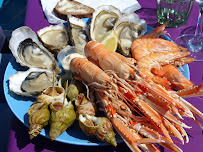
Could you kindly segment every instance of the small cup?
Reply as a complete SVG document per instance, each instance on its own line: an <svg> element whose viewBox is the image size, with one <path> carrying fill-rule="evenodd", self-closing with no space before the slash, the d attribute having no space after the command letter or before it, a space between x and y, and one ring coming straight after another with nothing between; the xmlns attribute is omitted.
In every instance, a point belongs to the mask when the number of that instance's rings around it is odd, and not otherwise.
<svg viewBox="0 0 203 152"><path fill-rule="evenodd" d="M79 57L86 58L84 53L84 49L80 47L76 46L68 46L66 47L59 52L57 56L58 61L60 62L65 72L69 72L70 70L70 64L71 60L75 57Z"/></svg>
<svg viewBox="0 0 203 152"><path fill-rule="evenodd" d="M167 26L168 27L178 27L186 24L189 16L191 12L191 8L192 10L194 0L157 0L157 13L158 21L161 25L162 24L166 22L168 23Z"/></svg>

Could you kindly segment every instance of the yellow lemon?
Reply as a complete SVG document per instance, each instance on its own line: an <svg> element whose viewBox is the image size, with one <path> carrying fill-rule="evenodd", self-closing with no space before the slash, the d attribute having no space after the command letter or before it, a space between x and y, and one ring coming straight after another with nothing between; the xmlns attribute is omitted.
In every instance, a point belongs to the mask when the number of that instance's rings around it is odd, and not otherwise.
<svg viewBox="0 0 203 152"><path fill-rule="evenodd" d="M108 50L113 51L115 52L117 49L118 42L118 38L114 30L111 30L109 31L103 35L99 42L103 44Z"/></svg>

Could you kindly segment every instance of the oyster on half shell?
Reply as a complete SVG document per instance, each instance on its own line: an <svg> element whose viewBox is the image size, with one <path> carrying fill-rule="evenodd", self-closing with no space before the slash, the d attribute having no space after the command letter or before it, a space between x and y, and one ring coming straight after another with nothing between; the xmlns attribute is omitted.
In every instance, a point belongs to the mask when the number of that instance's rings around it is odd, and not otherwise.
<svg viewBox="0 0 203 152"><path fill-rule="evenodd" d="M140 19L138 15L134 13L128 13L130 14L126 14L119 18L119 19L116 23L114 27L114 31L115 31L118 37L118 51L125 56L130 56L130 48L133 41L138 37L145 34L147 31L147 25L145 21L146 20Z"/></svg>
<svg viewBox="0 0 203 152"><path fill-rule="evenodd" d="M59 51L68 45L69 38L68 37L67 29L62 23L61 25L57 25L55 26L51 25L42 29L40 29L37 33L40 39L43 44L48 50L54 54L58 54Z"/></svg>
<svg viewBox="0 0 203 152"><path fill-rule="evenodd" d="M114 6L108 5L104 5L99 7L98 7L94 13L93 14L92 19L90 25L90 33L91 39L96 41L100 41L101 37L108 31L113 29L115 24L122 14L119 9L115 8Z"/></svg>
<svg viewBox="0 0 203 152"><path fill-rule="evenodd" d="M28 96L33 96L37 95L50 86L52 86L53 82L53 72L45 69L30 68L29 70L25 71L19 71L8 78L9 82L9 89L15 93L19 95Z"/></svg>
<svg viewBox="0 0 203 152"><path fill-rule="evenodd" d="M70 37L70 41L73 46L79 46L83 48L90 39L89 30L88 24L84 21L78 18L74 17L70 15L69 14L67 18L68 24L68 32Z"/></svg>
<svg viewBox="0 0 203 152"><path fill-rule="evenodd" d="M59 67L58 66L53 54L48 51L39 41L37 36L34 31L32 31L29 27L25 26L23 26L13 31L12 36L9 42L9 49L10 47L12 53L16 60L16 62L20 63L23 66L31 68L36 68L47 69L51 70L56 69L56 73L60 73L61 71Z"/></svg>

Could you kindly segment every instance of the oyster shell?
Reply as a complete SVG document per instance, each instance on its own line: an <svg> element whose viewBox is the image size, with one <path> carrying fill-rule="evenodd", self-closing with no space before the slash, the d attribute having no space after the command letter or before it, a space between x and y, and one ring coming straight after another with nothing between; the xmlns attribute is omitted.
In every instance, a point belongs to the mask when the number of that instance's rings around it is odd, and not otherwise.
<svg viewBox="0 0 203 152"><path fill-rule="evenodd" d="M51 25L42 29L40 29L37 33L40 39L43 44L48 50L54 54L58 54L59 51L68 45L69 38L68 37L67 29L62 23L61 25L57 25L55 26Z"/></svg>
<svg viewBox="0 0 203 152"><path fill-rule="evenodd" d="M70 41L73 46L79 46L83 48L90 39L89 30L88 24L84 21L78 18L68 15L68 32L70 37Z"/></svg>
<svg viewBox="0 0 203 152"><path fill-rule="evenodd" d="M119 18L122 14L119 9L115 8L114 6L108 5L105 5L98 7L94 13L90 24L90 33L91 39L96 41L100 41L101 37L108 31L113 29L115 24Z"/></svg>
<svg viewBox="0 0 203 152"><path fill-rule="evenodd" d="M119 19L116 23L114 27L114 29L118 37L118 51L122 54L126 56L130 56L130 48L133 41L138 37L145 34L147 31L147 25L145 21L146 20L140 19L138 15L134 13L128 13L130 14L126 14L119 18Z"/></svg>
<svg viewBox="0 0 203 152"><path fill-rule="evenodd" d="M43 69L31 68L29 70L25 71L19 71L13 75L8 78L9 82L9 89L19 95L28 96L33 96L37 95L50 86L52 86L53 82L53 72L48 70Z"/></svg>
<svg viewBox="0 0 203 152"><path fill-rule="evenodd" d="M16 60L16 62L20 63L21 65L26 67L33 68L50 69L48 70L56 69L56 73L60 73L61 71L59 67L58 66L53 54L48 51L39 41L37 36L34 31L32 31L29 27L25 26L23 26L13 31L12 36L9 42L9 48L11 49L12 53Z"/></svg>

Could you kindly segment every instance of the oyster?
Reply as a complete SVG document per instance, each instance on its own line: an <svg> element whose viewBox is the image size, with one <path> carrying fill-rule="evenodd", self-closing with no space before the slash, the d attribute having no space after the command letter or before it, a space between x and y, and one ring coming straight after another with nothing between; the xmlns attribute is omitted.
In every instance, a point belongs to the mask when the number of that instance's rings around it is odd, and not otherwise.
<svg viewBox="0 0 203 152"><path fill-rule="evenodd" d="M54 54L58 54L59 51L68 45L69 38L68 37L67 29L62 23L61 25L57 25L55 26L51 25L42 29L40 29L37 33L40 39L43 44L48 50Z"/></svg>
<svg viewBox="0 0 203 152"><path fill-rule="evenodd" d="M68 32L70 37L70 41L73 46L79 46L83 48L90 39L89 33L89 29L88 24L84 21L78 18L74 17L70 15L68 15Z"/></svg>
<svg viewBox="0 0 203 152"><path fill-rule="evenodd" d="M48 51L39 41L37 36L34 31L32 31L29 27L25 26L23 26L13 31L12 36L9 42L9 48L11 49L12 53L16 60L16 62L20 63L23 67L24 66L31 68L33 68L50 69L48 70L56 69L56 73L60 73L61 71L59 67L58 66L53 54Z"/></svg>
<svg viewBox="0 0 203 152"><path fill-rule="evenodd" d="M94 13L90 24L90 33L91 39L96 41L100 41L101 37L108 31L113 29L115 24L122 14L119 9L116 8L110 5L105 5L98 7Z"/></svg>
<svg viewBox="0 0 203 152"><path fill-rule="evenodd" d="M118 37L118 51L122 54L126 56L130 56L130 48L133 41L138 37L145 34L147 31L147 25L145 21L146 20L140 19L138 15L134 13L128 13L130 14L126 14L119 18L119 19L116 23L114 27L114 31L115 31Z"/></svg>
<svg viewBox="0 0 203 152"><path fill-rule="evenodd" d="M13 75L8 78L9 82L9 89L19 95L28 96L30 96L37 95L50 86L52 86L53 82L53 72L45 69L30 68L29 70L25 71L19 71Z"/></svg>

